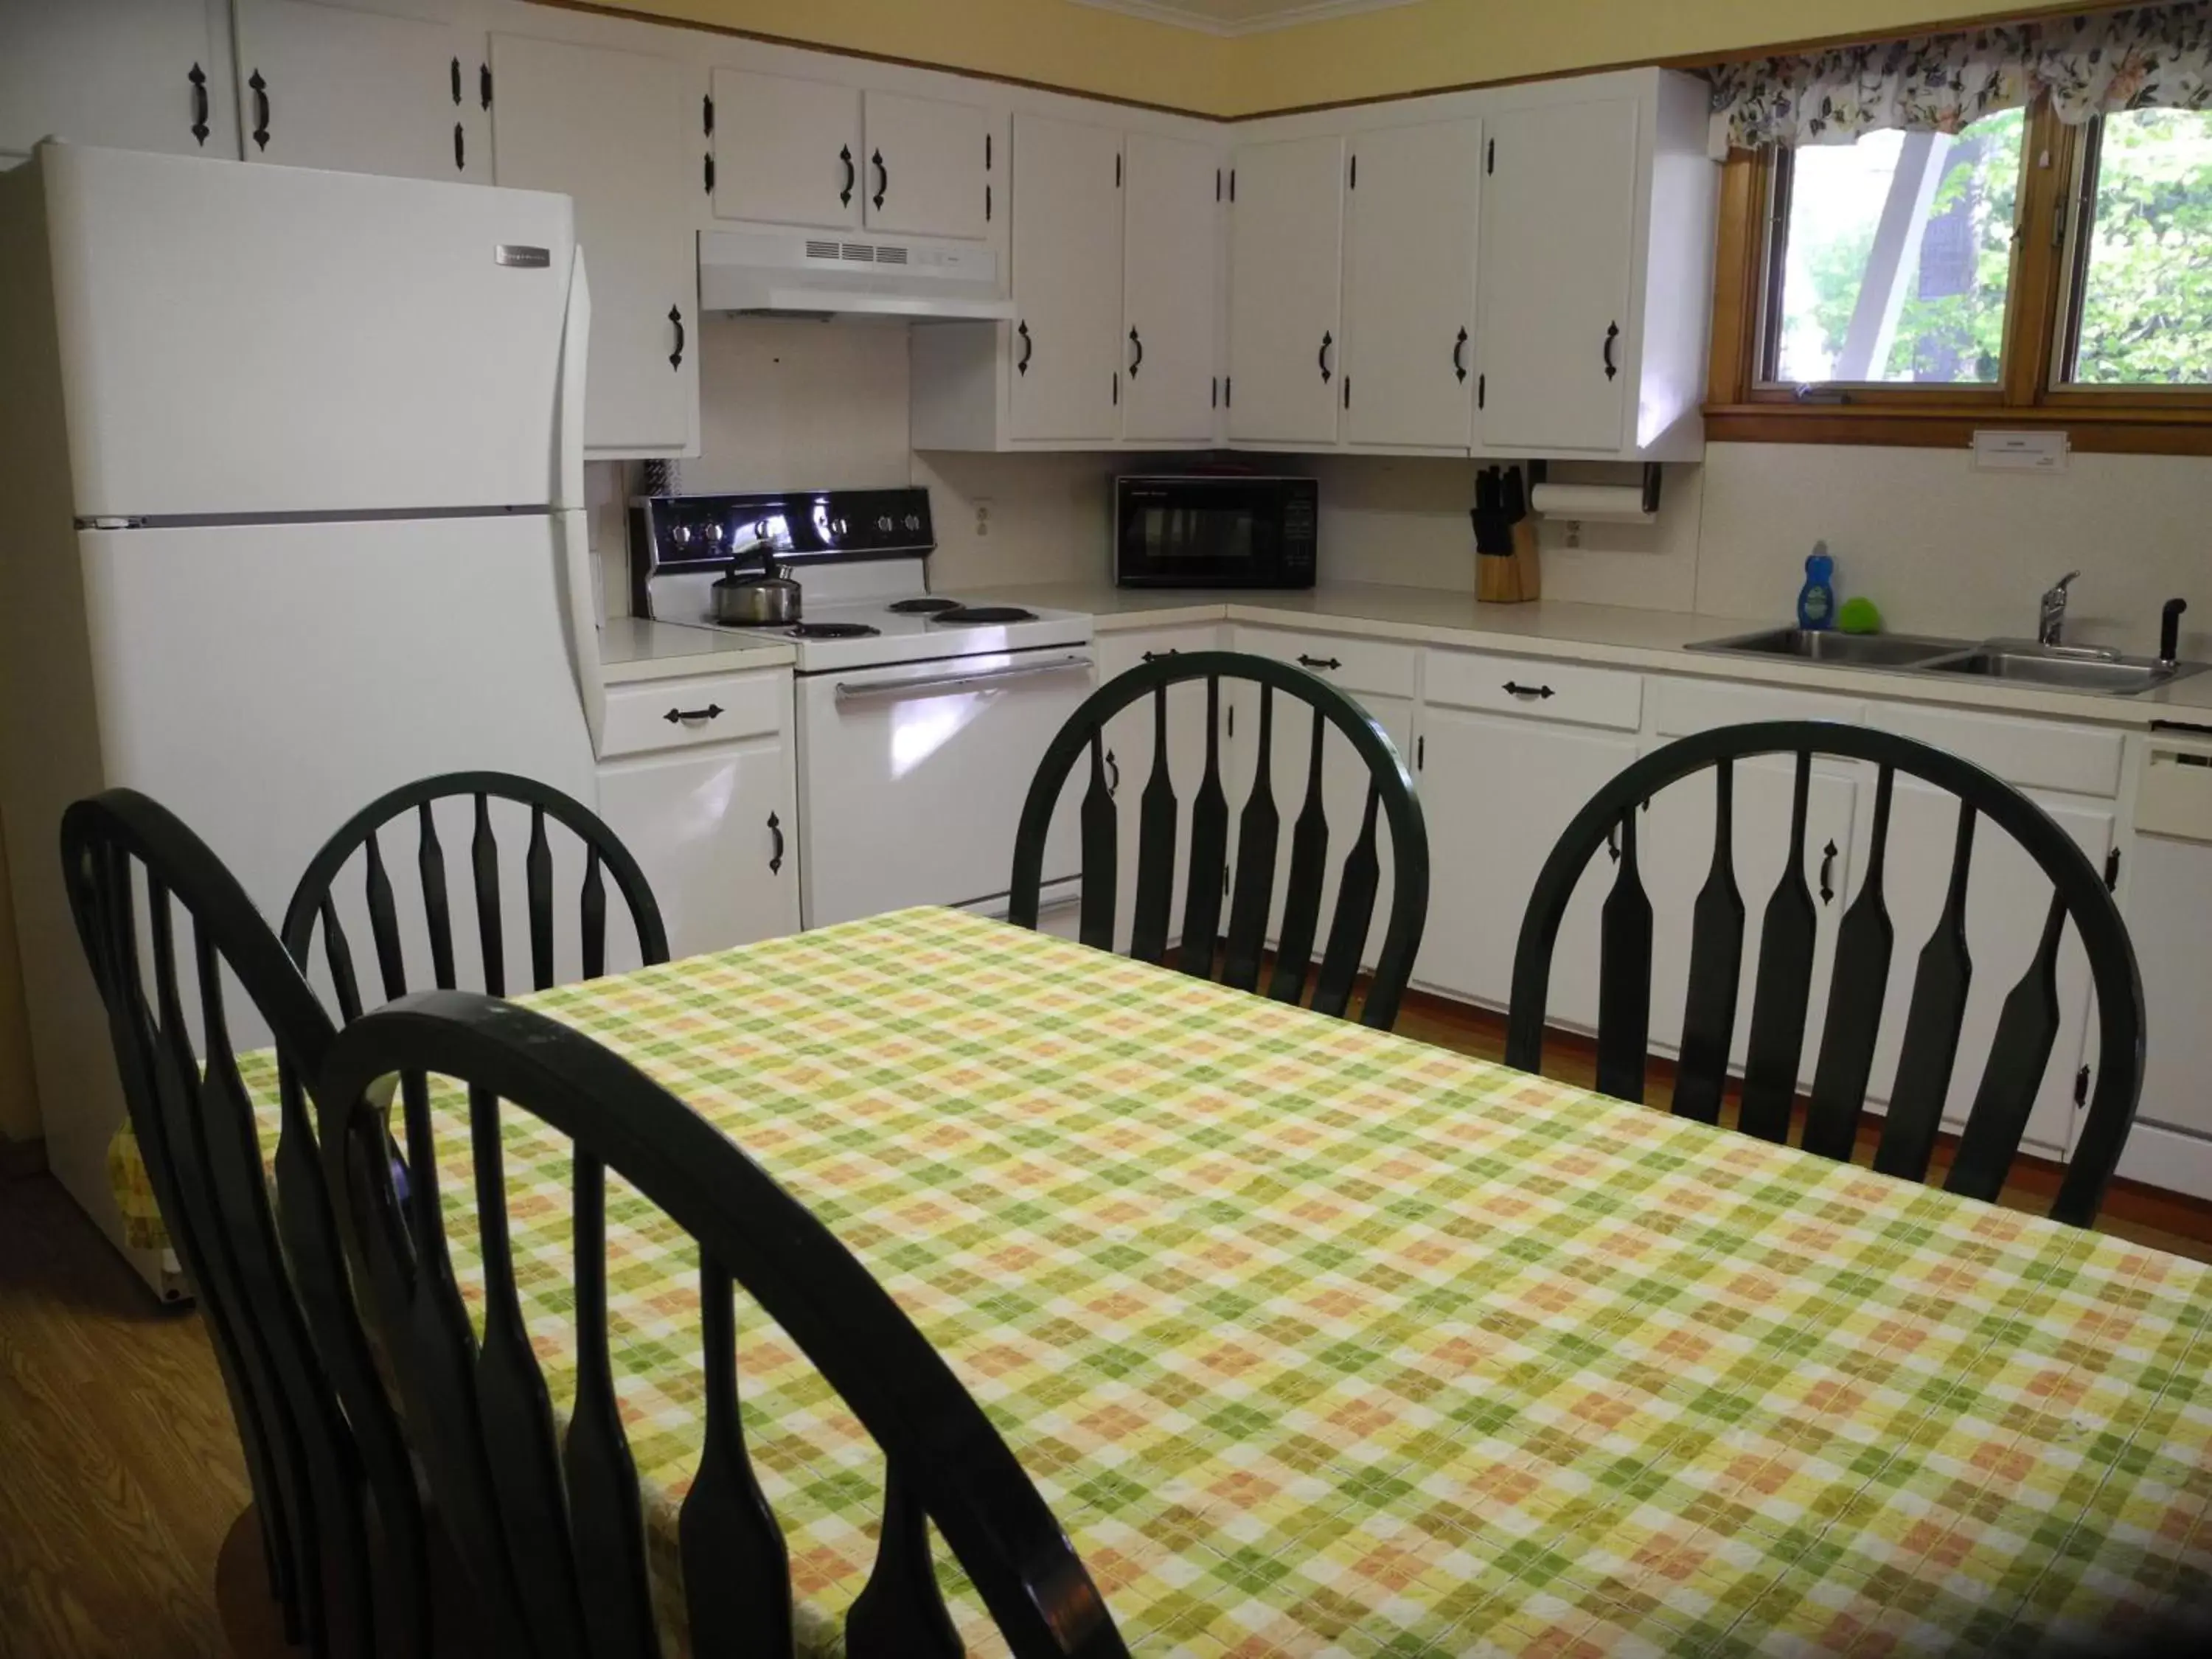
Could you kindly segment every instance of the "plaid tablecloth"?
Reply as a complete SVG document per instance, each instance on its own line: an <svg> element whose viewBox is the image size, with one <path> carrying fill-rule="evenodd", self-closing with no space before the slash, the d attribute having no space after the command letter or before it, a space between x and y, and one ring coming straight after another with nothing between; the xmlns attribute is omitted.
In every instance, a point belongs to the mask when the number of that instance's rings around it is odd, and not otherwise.
<svg viewBox="0 0 2212 1659"><path fill-rule="evenodd" d="M1887 1179L956 913L919 909L538 995L532 1004L621 1050L721 1127L836 1230L908 1310L998 1423L1076 1543L1136 1653L1199 1655L1984 1650L2073 1641L2105 1651L2145 1612L2212 1601L2212 1270L2144 1248ZM881 1461L815 1373L758 1316L740 1324L740 1382L761 1480L787 1528L812 1651L823 1651L870 1564ZM617 1365L659 1559L673 1567L673 1516L701 1441L692 1255L641 1205L611 1203ZM510 1204L526 1308L557 1401L572 1385L566 1154L560 1141L508 1115ZM466 1132L455 1115L441 1145L457 1264L474 1267ZM972 1651L1003 1651L970 1599L955 1602Z"/></svg>

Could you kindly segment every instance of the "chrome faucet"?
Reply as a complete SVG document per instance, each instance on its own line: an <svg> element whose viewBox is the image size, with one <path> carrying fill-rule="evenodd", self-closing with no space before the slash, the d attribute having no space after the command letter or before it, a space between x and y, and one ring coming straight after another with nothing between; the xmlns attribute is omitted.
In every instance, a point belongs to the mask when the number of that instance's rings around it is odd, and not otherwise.
<svg viewBox="0 0 2212 1659"><path fill-rule="evenodd" d="M2065 574L2040 596L2037 641L2043 646L2062 645L2070 585L2082 574L2077 569Z"/></svg>

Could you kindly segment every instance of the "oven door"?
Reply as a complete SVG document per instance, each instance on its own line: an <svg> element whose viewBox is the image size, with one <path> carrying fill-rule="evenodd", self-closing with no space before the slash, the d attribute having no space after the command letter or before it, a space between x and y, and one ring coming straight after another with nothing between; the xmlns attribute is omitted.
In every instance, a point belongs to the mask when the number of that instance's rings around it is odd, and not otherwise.
<svg viewBox="0 0 2212 1659"><path fill-rule="evenodd" d="M803 676L798 680L802 925L811 928L926 902L957 905L1004 915L1020 811L1046 746L1097 684L1096 659L1087 644ZM1048 897L1065 897L1080 876L1078 809L1084 782L1079 769L1061 792L1043 866Z"/></svg>
<svg viewBox="0 0 2212 1659"><path fill-rule="evenodd" d="M1116 580L1119 586L1285 588L1313 586L1315 568L1315 489L1310 480L1242 477L1135 477L1116 479L1115 534Z"/></svg>

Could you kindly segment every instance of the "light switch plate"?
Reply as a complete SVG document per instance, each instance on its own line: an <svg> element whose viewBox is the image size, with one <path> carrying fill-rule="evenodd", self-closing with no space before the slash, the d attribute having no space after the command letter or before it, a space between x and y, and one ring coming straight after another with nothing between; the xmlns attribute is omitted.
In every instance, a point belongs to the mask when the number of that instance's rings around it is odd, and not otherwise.
<svg viewBox="0 0 2212 1659"><path fill-rule="evenodd" d="M2069 436L2063 430L1976 430L1972 436L1973 466L1976 470L2055 473L2065 470L2069 451Z"/></svg>

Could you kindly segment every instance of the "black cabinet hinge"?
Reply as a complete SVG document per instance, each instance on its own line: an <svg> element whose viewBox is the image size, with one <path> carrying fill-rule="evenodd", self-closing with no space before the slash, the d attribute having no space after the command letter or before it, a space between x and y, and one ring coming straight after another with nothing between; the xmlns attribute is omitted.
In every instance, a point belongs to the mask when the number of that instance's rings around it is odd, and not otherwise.
<svg viewBox="0 0 2212 1659"><path fill-rule="evenodd" d="M494 86L493 75L488 63L480 63L479 76L479 95L481 107L487 112L491 109L494 100Z"/></svg>
<svg viewBox="0 0 2212 1659"><path fill-rule="evenodd" d="M1233 376L1224 376L1223 380L1223 404L1224 408L1233 407Z"/></svg>
<svg viewBox="0 0 2212 1659"><path fill-rule="evenodd" d="M1209 403L1211 407L1218 408L1219 404L1219 392L1220 389L1219 376L1210 377Z"/></svg>
<svg viewBox="0 0 2212 1659"><path fill-rule="evenodd" d="M1349 165L1348 188L1357 190L1357 156L1356 153L1350 157Z"/></svg>
<svg viewBox="0 0 2212 1659"><path fill-rule="evenodd" d="M1478 409L1486 406L1486 375L1478 375Z"/></svg>
<svg viewBox="0 0 2212 1659"><path fill-rule="evenodd" d="M1416 751L1416 770L1425 769L1425 737L1424 733L1417 738Z"/></svg>
<svg viewBox="0 0 2212 1659"><path fill-rule="evenodd" d="M1223 200L1223 170L1217 167L1215 198L1218 204Z"/></svg>
<svg viewBox="0 0 2212 1659"><path fill-rule="evenodd" d="M2104 868L2104 878L2108 892L2116 892L2121 863L2121 851L2116 847L2108 850Z"/></svg>
<svg viewBox="0 0 2212 1659"><path fill-rule="evenodd" d="M1352 403L1352 380L1347 374L1342 380L1342 388L1343 407L1348 410Z"/></svg>
<svg viewBox="0 0 2212 1659"><path fill-rule="evenodd" d="M711 196L715 187L715 160L713 152L708 152L703 155L702 174L704 191Z"/></svg>
<svg viewBox="0 0 2212 1659"><path fill-rule="evenodd" d="M1115 157L1115 174L1116 189L1123 186L1123 156L1118 151Z"/></svg>
<svg viewBox="0 0 2212 1659"><path fill-rule="evenodd" d="M1112 376L1112 404L1118 408L1119 374L1116 370Z"/></svg>
<svg viewBox="0 0 2212 1659"><path fill-rule="evenodd" d="M1492 139L1486 142L1485 175L1494 173L1495 163L1495 140Z"/></svg>
<svg viewBox="0 0 2212 1659"><path fill-rule="evenodd" d="M986 137L986 155L985 162L987 173L993 169L994 143L994 134L987 131Z"/></svg>
<svg viewBox="0 0 2212 1659"><path fill-rule="evenodd" d="M986 221L990 223L994 216L994 199L992 185L987 181L985 192L986 198Z"/></svg>
<svg viewBox="0 0 2212 1659"><path fill-rule="evenodd" d="M451 58L450 73L451 101L458 106L462 101L462 73L458 57Z"/></svg>
<svg viewBox="0 0 2212 1659"><path fill-rule="evenodd" d="M1231 167L1228 178L1228 199L1232 205L1237 201L1237 173L1235 167Z"/></svg>
<svg viewBox="0 0 2212 1659"><path fill-rule="evenodd" d="M2075 1105L2078 1108L2087 1105L2092 1076L2091 1068L2085 1065L2077 1071L2074 1082L2072 1095Z"/></svg>
<svg viewBox="0 0 2212 1659"><path fill-rule="evenodd" d="M709 93L702 98L702 134L711 137L714 132L715 118L714 100Z"/></svg>

